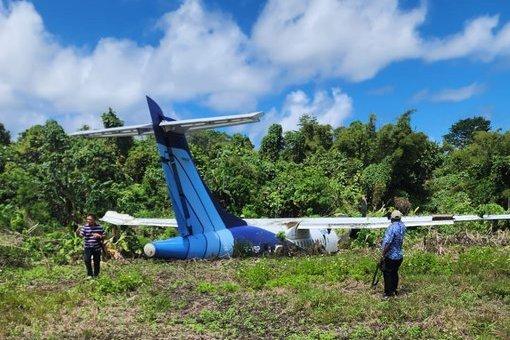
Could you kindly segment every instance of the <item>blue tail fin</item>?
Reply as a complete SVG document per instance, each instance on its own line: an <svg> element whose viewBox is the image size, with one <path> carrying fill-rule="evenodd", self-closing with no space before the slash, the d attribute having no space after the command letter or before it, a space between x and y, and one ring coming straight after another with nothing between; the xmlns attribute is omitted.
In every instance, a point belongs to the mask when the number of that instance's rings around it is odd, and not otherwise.
<svg viewBox="0 0 510 340"><path fill-rule="evenodd" d="M204 234L213 231L217 231L236 226L246 225L245 221L225 211L214 199L198 172L194 163L184 134L170 131L164 131L159 125L162 120L174 120L164 116L162 110L155 101L147 97L148 106L150 111L155 135L167 185L181 236Z"/></svg>

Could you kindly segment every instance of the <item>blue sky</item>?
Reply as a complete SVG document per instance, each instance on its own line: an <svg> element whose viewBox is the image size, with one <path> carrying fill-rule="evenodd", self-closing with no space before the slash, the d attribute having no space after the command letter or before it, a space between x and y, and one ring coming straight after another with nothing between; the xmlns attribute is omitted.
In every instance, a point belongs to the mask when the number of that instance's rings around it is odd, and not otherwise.
<svg viewBox="0 0 510 340"><path fill-rule="evenodd" d="M407 109L416 109L413 119L413 126L439 141L451 124L460 119L480 114L490 119L494 128L510 129L510 116L506 103L509 96L510 56L510 6L507 1L448 1L444 0L416 1L409 0L347 1L324 0L314 1L206 1L78 0L21 2L0 0L0 87L0 119L15 135L32 124L54 118L70 131L86 123L98 127L100 112L111 105L128 124L148 121L144 100L144 94L152 95L171 115L186 118L260 110L267 112L263 123L234 129L247 134L257 142L269 124L279 122L287 129L294 129L300 114L308 112L316 115L321 122L336 126L349 124L353 120L365 120L371 112L377 113L379 125L390 122Z"/></svg>

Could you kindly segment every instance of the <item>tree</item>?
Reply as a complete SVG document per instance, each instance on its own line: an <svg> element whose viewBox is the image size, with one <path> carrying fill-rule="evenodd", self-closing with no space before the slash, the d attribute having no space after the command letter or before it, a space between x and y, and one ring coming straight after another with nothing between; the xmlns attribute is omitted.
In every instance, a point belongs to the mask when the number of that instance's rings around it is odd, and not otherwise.
<svg viewBox="0 0 510 340"><path fill-rule="evenodd" d="M0 145L6 145L10 144L10 133L9 131L5 129L4 125L1 122L0 125Z"/></svg>
<svg viewBox="0 0 510 340"><path fill-rule="evenodd" d="M284 147L284 141L282 133L282 126L279 124L273 124L269 127L267 135L263 137L261 144L260 151L260 155L264 158L266 158L274 162L279 158L282 151Z"/></svg>
<svg viewBox="0 0 510 340"><path fill-rule="evenodd" d="M102 113L101 117L105 128L109 128L120 127L124 125L124 122L117 116L115 111L110 107L109 107L107 112ZM115 143L117 146L121 154L126 157L130 148L132 147L133 143L133 137L120 137L115 139Z"/></svg>
<svg viewBox="0 0 510 340"><path fill-rule="evenodd" d="M433 207L441 212L462 213L471 212L481 204L496 203L502 206L506 206L508 202L508 190L510 186L510 132L505 133L479 131L474 133L472 141L463 148L456 149L446 156L443 165L434 171L434 175L428 186L432 195L431 199ZM465 203L459 206L458 202L463 201L458 198L462 198Z"/></svg>
<svg viewBox="0 0 510 340"><path fill-rule="evenodd" d="M156 150L156 143L154 137L150 136L142 140L135 141L134 146L131 148L124 164L124 171L135 183L140 183L144 177L147 168L152 165L157 168L161 168L159 156Z"/></svg>
<svg viewBox="0 0 510 340"><path fill-rule="evenodd" d="M305 152L306 148L306 141L304 135L299 131L287 131L284 135L284 146L283 155L284 159L298 163L302 162L306 156Z"/></svg>
<svg viewBox="0 0 510 340"><path fill-rule="evenodd" d="M107 128L120 127L124 125L124 122L117 116L115 111L110 107L109 107L107 112L102 113L101 116L104 128Z"/></svg>
<svg viewBox="0 0 510 340"><path fill-rule="evenodd" d="M455 123L451 126L448 134L444 135L444 141L453 145L458 148L461 148L472 142L474 132L479 131L483 131L488 132L491 128L491 122L483 117L481 116L476 116L472 118L462 119Z"/></svg>
<svg viewBox="0 0 510 340"><path fill-rule="evenodd" d="M300 117L299 124L300 129L299 130L305 138L306 153L308 154L313 153L320 148L324 150L329 150L333 143L333 133L331 125L325 125L319 124L316 118L310 115L306 114Z"/></svg>
<svg viewBox="0 0 510 340"><path fill-rule="evenodd" d="M361 160L366 167L373 162L374 157L376 142L375 115L371 115L368 123L364 124L359 121L355 121L350 124L349 127L343 127L335 129L335 136L334 147L350 158L355 158Z"/></svg>
<svg viewBox="0 0 510 340"><path fill-rule="evenodd" d="M385 197L387 189L391 179L391 172L392 170L390 166L386 161L382 163L373 163L364 169L361 175L361 181L365 195L366 201L372 210L378 210L384 203L383 198Z"/></svg>

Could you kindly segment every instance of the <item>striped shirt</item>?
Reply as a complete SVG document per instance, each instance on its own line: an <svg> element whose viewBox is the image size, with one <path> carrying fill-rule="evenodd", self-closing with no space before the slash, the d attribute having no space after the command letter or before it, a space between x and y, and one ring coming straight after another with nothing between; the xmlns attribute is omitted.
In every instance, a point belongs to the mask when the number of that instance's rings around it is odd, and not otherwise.
<svg viewBox="0 0 510 340"><path fill-rule="evenodd" d="M84 239L84 247L87 248L93 248L97 249L101 248L101 239L96 239L92 234L97 233L103 236L104 236L104 232L103 228L99 225L91 226L87 225L83 225L80 230L80 234Z"/></svg>

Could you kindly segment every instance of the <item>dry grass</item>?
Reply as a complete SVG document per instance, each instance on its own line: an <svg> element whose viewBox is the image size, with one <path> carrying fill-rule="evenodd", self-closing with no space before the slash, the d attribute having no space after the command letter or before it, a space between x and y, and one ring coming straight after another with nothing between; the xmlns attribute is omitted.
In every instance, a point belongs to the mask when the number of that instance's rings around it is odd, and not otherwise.
<svg viewBox="0 0 510 340"><path fill-rule="evenodd" d="M334 256L303 256L295 258L251 258L239 260L163 262L140 260L122 262L111 260L104 264L102 277L93 281L84 280L81 264L73 266L37 267L30 269L6 270L0 278L0 338L208 338L311 338L318 339L341 338L445 338L508 337L510 333L510 267L508 246L451 246L445 243L446 255L415 249L409 251L402 269L402 295L390 301L380 299L380 290L369 289L374 259L367 249L346 251ZM479 262L490 259L490 263L482 267Z"/></svg>

